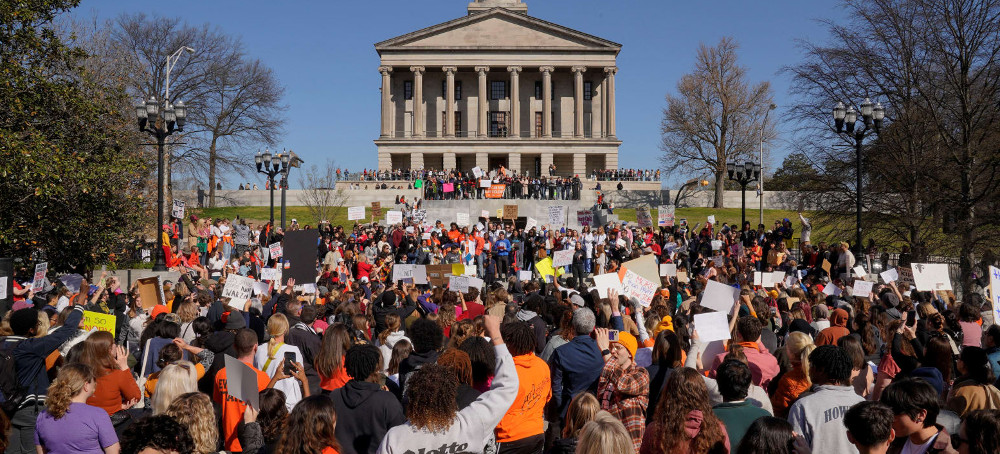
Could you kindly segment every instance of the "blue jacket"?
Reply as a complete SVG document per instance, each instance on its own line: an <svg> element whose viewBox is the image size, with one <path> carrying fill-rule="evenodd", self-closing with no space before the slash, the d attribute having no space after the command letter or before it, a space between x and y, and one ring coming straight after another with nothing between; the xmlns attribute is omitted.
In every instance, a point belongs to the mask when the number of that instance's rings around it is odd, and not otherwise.
<svg viewBox="0 0 1000 454"><path fill-rule="evenodd" d="M596 394L598 382L604 365L603 356L594 339L587 335L577 335L572 340L556 349L549 360L553 395L552 404L558 409L560 418L564 417L572 397L581 392L590 390Z"/></svg>
<svg viewBox="0 0 1000 454"><path fill-rule="evenodd" d="M76 335L78 327L83 317L83 306L75 306L73 311L68 315L63 326L43 337L26 339L16 336L11 336L5 339L4 342L21 342L12 350L19 383L29 395L45 396L50 383L46 370L45 363L46 358L64 343Z"/></svg>
<svg viewBox="0 0 1000 454"><path fill-rule="evenodd" d="M511 250L511 244L509 240L505 239L499 239L494 244L494 250L498 256L507 256ZM500 248L501 245L503 245L503 249Z"/></svg>

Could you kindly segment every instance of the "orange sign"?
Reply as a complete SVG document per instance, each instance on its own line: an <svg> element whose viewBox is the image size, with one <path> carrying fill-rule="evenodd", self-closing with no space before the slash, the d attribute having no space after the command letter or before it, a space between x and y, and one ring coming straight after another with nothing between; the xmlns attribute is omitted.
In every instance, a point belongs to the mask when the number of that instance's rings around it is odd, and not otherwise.
<svg viewBox="0 0 1000 454"><path fill-rule="evenodd" d="M497 199L502 198L506 185L504 184L492 184L485 192L485 197L488 198Z"/></svg>

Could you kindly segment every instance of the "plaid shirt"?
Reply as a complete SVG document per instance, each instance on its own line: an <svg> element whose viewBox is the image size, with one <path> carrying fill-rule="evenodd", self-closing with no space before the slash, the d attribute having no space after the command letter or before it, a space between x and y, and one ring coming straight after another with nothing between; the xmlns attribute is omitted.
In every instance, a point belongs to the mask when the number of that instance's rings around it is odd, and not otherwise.
<svg viewBox="0 0 1000 454"><path fill-rule="evenodd" d="M612 362L607 362L602 371L598 386L598 396L601 402L602 409L607 411L621 421L631 436L635 451L639 450L645 430L645 412L648 405L649 384L650 382L648 372L644 368L633 365L623 369Z"/></svg>

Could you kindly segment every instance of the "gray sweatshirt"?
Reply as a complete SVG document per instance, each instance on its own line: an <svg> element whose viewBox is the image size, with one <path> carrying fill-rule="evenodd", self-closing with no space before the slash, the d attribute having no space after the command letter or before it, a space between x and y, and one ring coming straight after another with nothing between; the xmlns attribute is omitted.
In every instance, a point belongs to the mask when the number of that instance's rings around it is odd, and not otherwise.
<svg viewBox="0 0 1000 454"><path fill-rule="evenodd" d="M377 454L421 454L482 453L495 428L499 423L517 396L519 383L512 357L505 345L495 346L496 356L495 376L490 390L482 394L466 408L458 412L451 426L444 432L434 433L413 427L409 422L392 428L387 432L378 449Z"/></svg>
<svg viewBox="0 0 1000 454"><path fill-rule="evenodd" d="M865 400L857 394L852 386L819 385L813 388L814 393L798 400L790 407L788 419L792 426L794 431L802 435L811 447L813 453L836 454L853 454L858 452L854 445L848 440L843 420L843 416L850 407Z"/></svg>

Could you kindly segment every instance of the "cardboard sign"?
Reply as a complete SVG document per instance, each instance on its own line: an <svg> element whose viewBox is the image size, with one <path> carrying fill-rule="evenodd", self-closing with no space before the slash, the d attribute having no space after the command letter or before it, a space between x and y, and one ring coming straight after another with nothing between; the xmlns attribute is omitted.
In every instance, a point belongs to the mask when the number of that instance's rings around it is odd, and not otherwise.
<svg viewBox="0 0 1000 454"><path fill-rule="evenodd" d="M659 272L660 276L676 276L677 270L676 264L670 263L664 263L659 265Z"/></svg>
<svg viewBox="0 0 1000 454"><path fill-rule="evenodd" d="M479 181L479 187L484 189L489 188L492 186L492 181L488 179L484 179Z"/></svg>
<svg viewBox="0 0 1000 454"><path fill-rule="evenodd" d="M255 280L235 274L230 274L226 279L225 285L223 289L221 297L231 299L230 304L242 309L242 303L245 303L251 297Z"/></svg>
<svg viewBox="0 0 1000 454"><path fill-rule="evenodd" d="M567 249L567 250L554 251L552 260L553 266L557 267L570 266L572 263L573 258L574 250Z"/></svg>
<svg viewBox="0 0 1000 454"><path fill-rule="evenodd" d="M1000 318L1000 268L989 266L990 284L989 294L993 312L994 323L995 325Z"/></svg>
<svg viewBox="0 0 1000 454"><path fill-rule="evenodd" d="M899 290L904 291L908 291L910 287L914 285L914 276L911 267L898 267L896 269L899 277L898 282L904 287Z"/></svg>
<svg viewBox="0 0 1000 454"><path fill-rule="evenodd" d="M482 178L483 174L484 174L481 168L477 166L472 169L473 174L478 180L478 178Z"/></svg>
<svg viewBox="0 0 1000 454"><path fill-rule="evenodd" d="M268 247L270 256L276 260L277 259L283 256L283 250L281 242L277 242L269 245Z"/></svg>
<svg viewBox="0 0 1000 454"><path fill-rule="evenodd" d="M636 209L637 223L640 228L651 227L653 225L649 207L645 206L641 206Z"/></svg>
<svg viewBox="0 0 1000 454"><path fill-rule="evenodd" d="M537 222L534 218L528 217L526 221L525 230L529 231L537 226Z"/></svg>
<svg viewBox="0 0 1000 454"><path fill-rule="evenodd" d="M375 218L381 218L382 214L382 212L380 202L372 202L371 205L372 213L372 217Z"/></svg>
<svg viewBox="0 0 1000 454"><path fill-rule="evenodd" d="M872 292L874 283L873 282L861 280L854 280L852 291L853 296L858 297L868 298Z"/></svg>
<svg viewBox="0 0 1000 454"><path fill-rule="evenodd" d="M493 183L484 193L485 198L492 199L498 199L502 198L505 190L506 186L505 184L501 184Z"/></svg>
<svg viewBox="0 0 1000 454"><path fill-rule="evenodd" d="M672 205L663 205L658 208L657 226L662 227L671 227L674 225L675 207Z"/></svg>
<svg viewBox="0 0 1000 454"><path fill-rule="evenodd" d="M83 318L80 325L80 330L89 331L95 328L99 331L103 331L111 333L114 337L116 325L116 316L110 314L106 314L90 311L84 311Z"/></svg>
<svg viewBox="0 0 1000 454"><path fill-rule="evenodd" d="M548 212L549 224L553 226L561 226L565 224L566 220L566 207L561 205L557 206L552 206L548 207Z"/></svg>
<svg viewBox="0 0 1000 454"><path fill-rule="evenodd" d="M365 219L366 215L364 206L358 206L354 207L348 207L348 220L361 220Z"/></svg>
<svg viewBox="0 0 1000 454"><path fill-rule="evenodd" d="M48 268L47 261L42 263L36 264L32 283L31 290L35 292L40 292L44 288L46 276Z"/></svg>
<svg viewBox="0 0 1000 454"><path fill-rule="evenodd" d="M684 283L690 282L689 281L688 273L685 271L679 271L678 270L676 280L677 278L677 282Z"/></svg>
<svg viewBox="0 0 1000 454"><path fill-rule="evenodd" d="M740 289L711 280L709 280L702 295L701 306L713 309L724 314L728 314L732 309L739 297Z"/></svg>
<svg viewBox="0 0 1000 454"><path fill-rule="evenodd" d="M887 283L896 281L900 278L896 268L891 269L887 270L880 273L880 277L882 278L883 282Z"/></svg>
<svg viewBox="0 0 1000 454"><path fill-rule="evenodd" d="M249 366L229 355L225 355L226 383L226 394L236 399L241 401L255 409L259 409L259 389L257 381L257 373Z"/></svg>
<svg viewBox="0 0 1000 454"><path fill-rule="evenodd" d="M469 225L469 215L468 213L464 213L458 212L460 213L456 213L456 224L460 227L465 227Z"/></svg>
<svg viewBox="0 0 1000 454"><path fill-rule="evenodd" d="M518 205L504 205L503 210L503 214L502 219L516 219L518 216Z"/></svg>
<svg viewBox="0 0 1000 454"><path fill-rule="evenodd" d="M728 340L731 338L727 313L721 312L712 312L693 315L694 324L694 330L698 331L699 342L705 343L722 340Z"/></svg>
<svg viewBox="0 0 1000 454"><path fill-rule="evenodd" d="M178 219L183 219L185 212L185 200L175 199L173 201L173 205L171 213L172 217Z"/></svg>
<svg viewBox="0 0 1000 454"><path fill-rule="evenodd" d="M438 265L426 265L426 273L428 282L432 285L440 287L447 285L448 279L452 273L452 265L448 264L440 264Z"/></svg>
<svg viewBox="0 0 1000 454"><path fill-rule="evenodd" d="M913 273L914 284L918 291L949 291L953 290L951 283L947 264L941 264L931 263L929 264L913 264L911 268Z"/></svg>
<svg viewBox="0 0 1000 454"><path fill-rule="evenodd" d="M386 223L389 225L397 225L402 223L402 212L395 210L391 210L386 212Z"/></svg>
<svg viewBox="0 0 1000 454"><path fill-rule="evenodd" d="M596 275L593 277L595 287L598 291L600 297L604 298L608 298L608 290L609 288L614 290L621 294L623 293L622 283L618 273L606 273L608 274Z"/></svg>
<svg viewBox="0 0 1000 454"><path fill-rule="evenodd" d="M164 298L160 281L159 276L153 276L151 277L142 278L137 280L137 292L141 300L141 304L144 309L149 309L155 306L164 304Z"/></svg>
<svg viewBox="0 0 1000 454"><path fill-rule="evenodd" d="M589 210L577 210L577 221L580 226L593 226L593 211Z"/></svg>
<svg viewBox="0 0 1000 454"><path fill-rule="evenodd" d="M636 298L643 307L649 306L659 286L656 281L651 281L631 270L627 270L624 278L621 283L624 296L631 298Z"/></svg>
<svg viewBox="0 0 1000 454"><path fill-rule="evenodd" d="M824 271L829 275L831 274L831 264L827 259L823 259L822 265L821 266Z"/></svg>

